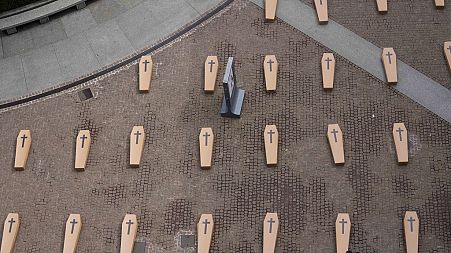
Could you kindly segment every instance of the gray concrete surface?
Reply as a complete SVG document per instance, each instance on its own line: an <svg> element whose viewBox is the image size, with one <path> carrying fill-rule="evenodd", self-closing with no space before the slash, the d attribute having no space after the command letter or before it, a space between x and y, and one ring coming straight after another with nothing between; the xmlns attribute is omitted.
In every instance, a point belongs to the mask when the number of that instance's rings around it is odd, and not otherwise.
<svg viewBox="0 0 451 253"><path fill-rule="evenodd" d="M382 81L386 81L385 73L381 61L381 55L382 49L364 39L345 27L331 20L325 25L319 25L316 13L314 9L304 3L296 0L279 1L276 16L332 50L363 69ZM402 59L398 59L398 84L392 87L450 123L451 121L451 91L403 62ZM256 4L263 8L264 0L251 0Z"/></svg>
<svg viewBox="0 0 451 253"><path fill-rule="evenodd" d="M3 33L0 37L0 99L0 103L11 100L53 87L91 73L101 68L118 61L125 57L154 44L200 16L207 11L219 4L222 0L94 0L88 2L87 8L80 10L71 9L51 17L50 22L43 24L36 22L28 24L18 28L18 33L7 36Z"/></svg>

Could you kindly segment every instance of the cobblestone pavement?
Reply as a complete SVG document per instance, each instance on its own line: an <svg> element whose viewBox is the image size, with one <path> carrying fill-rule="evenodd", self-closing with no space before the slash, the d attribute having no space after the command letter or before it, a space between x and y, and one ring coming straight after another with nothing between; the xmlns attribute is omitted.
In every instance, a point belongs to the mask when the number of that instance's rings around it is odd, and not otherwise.
<svg viewBox="0 0 451 253"><path fill-rule="evenodd" d="M380 47L393 47L397 53L397 57L408 64L451 90L451 73L446 63L443 50L443 42L451 40L451 9L448 3L445 9L436 9L434 1L413 0L389 1L388 10L387 14L379 14L375 0L356 1L354 0L344 0L340 1L328 1L330 19L332 19L366 39ZM313 0L300 0L314 7Z"/></svg>
<svg viewBox="0 0 451 253"><path fill-rule="evenodd" d="M62 249L65 222L69 213L80 213L84 223L77 252L118 252L120 241L120 225L125 213L136 213L139 218L138 237L151 252L193 252L190 243L180 243L195 232L195 226L201 213L213 213L215 225L211 252L262 252L262 225L265 212L279 212L280 226L276 252L335 252L335 219L338 212L349 212L352 224L350 250L363 253L405 252L402 220L405 210L417 210L420 220L420 252L443 253L451 251L451 166L451 130L450 125L338 55L335 86L331 92L322 89L319 59L328 49L280 20L270 24L264 22L262 9L246 1L236 1L232 6L189 35L153 55L154 65L153 81L150 93L141 95L137 90L137 64L127 66L86 84L94 92L95 98L81 102L76 90L36 103L2 112L2 138L0 164L1 218L12 212L20 212L22 221L15 252L56 252ZM219 111L223 92L218 83L214 94L203 94L203 63L208 55L218 55L221 67L218 80L222 79L226 57L235 56L238 86L247 91L241 120L220 118ZM128 138L133 125L144 125L147 135L142 166L136 170L128 167ZM22 172L13 171L14 145L19 129L31 129L33 142L27 169ZM73 169L75 138L80 129L90 129L92 137L91 151L86 171L78 173ZM328 123L339 123L344 134L346 162L344 166L334 166L326 137ZM210 170L200 170L197 136L201 127L212 127L215 135L213 166ZM402 166L397 165L391 130L394 122L404 122L409 132L410 162ZM269 169L265 164L263 130L266 124L276 124L279 132L279 164ZM265 54L275 54L279 62L279 81L276 93L265 92L262 64Z"/></svg>

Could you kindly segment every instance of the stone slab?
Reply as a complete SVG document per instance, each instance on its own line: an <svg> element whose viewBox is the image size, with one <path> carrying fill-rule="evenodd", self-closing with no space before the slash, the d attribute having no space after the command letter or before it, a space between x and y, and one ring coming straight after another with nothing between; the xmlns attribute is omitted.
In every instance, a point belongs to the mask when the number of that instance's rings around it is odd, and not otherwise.
<svg viewBox="0 0 451 253"><path fill-rule="evenodd" d="M125 8L116 1L112 1L111 0L107 1L91 1L91 2L87 7L90 11L95 21L99 24L101 24L112 20L116 18L117 16L126 11L126 8Z"/></svg>
<svg viewBox="0 0 451 253"><path fill-rule="evenodd" d="M64 80L59 65L54 49L52 45L49 45L32 51L26 54L22 57L23 67L27 88L29 92L36 92L51 87L52 85L56 85L60 83Z"/></svg>
<svg viewBox="0 0 451 253"><path fill-rule="evenodd" d="M84 9L74 12L68 13L65 15L61 17L61 22L68 37L70 37L86 31L96 26L98 24L97 23L92 14L89 8L84 8Z"/></svg>
<svg viewBox="0 0 451 253"><path fill-rule="evenodd" d="M7 36L2 37L2 40L4 57L7 57L22 54L34 49L35 49L33 40L31 30L25 30L18 33L17 33Z"/></svg>
<svg viewBox="0 0 451 253"><path fill-rule="evenodd" d="M143 3L121 14L115 19L120 28L136 50L140 50L147 46L149 46L157 42L161 35L164 35L168 32L165 33L166 27L161 25L162 20L159 19L154 13L157 9L149 9L148 5Z"/></svg>
<svg viewBox="0 0 451 253"><path fill-rule="evenodd" d="M115 21L111 21L100 25L86 32L86 35L90 45L94 52L98 60L101 65L108 65L113 63L129 55L134 52L133 47L130 42L119 27Z"/></svg>
<svg viewBox="0 0 451 253"><path fill-rule="evenodd" d="M59 41L63 40L67 38L66 32L63 25L60 20L53 20L44 24L35 26L30 30L34 45L34 48L39 48Z"/></svg>
<svg viewBox="0 0 451 253"><path fill-rule="evenodd" d="M218 5L223 1L221 0L207 0L209 1L201 0L184 0L189 4L200 14L204 13L212 9Z"/></svg>
<svg viewBox="0 0 451 253"><path fill-rule="evenodd" d="M89 74L101 67L101 66L84 34L78 34L71 37L66 40L57 42L53 46L58 62L60 68L61 74L65 81L69 81L81 76Z"/></svg>
<svg viewBox="0 0 451 253"><path fill-rule="evenodd" d="M11 57L5 58L0 61L0 76L1 83L0 88L0 101L9 99L14 97L18 97L22 95L27 93L27 88L26 86L24 73L23 71L22 60L20 56L15 56Z"/></svg>

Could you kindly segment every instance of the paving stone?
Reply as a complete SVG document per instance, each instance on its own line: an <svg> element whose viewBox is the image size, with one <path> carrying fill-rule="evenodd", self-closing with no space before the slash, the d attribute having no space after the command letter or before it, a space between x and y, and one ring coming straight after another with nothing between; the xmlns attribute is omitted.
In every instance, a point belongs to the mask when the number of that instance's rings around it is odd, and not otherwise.
<svg viewBox="0 0 451 253"><path fill-rule="evenodd" d="M36 92L56 85L60 83L64 80L53 46L49 45L32 51L22 56L23 68L25 79L27 86L28 92Z"/></svg>
<svg viewBox="0 0 451 253"><path fill-rule="evenodd" d="M34 45L32 35L30 30L23 30L19 32L14 34L2 37L2 41L3 47L4 57L7 57L22 54L31 50L35 48Z"/></svg>
<svg viewBox="0 0 451 253"><path fill-rule="evenodd" d="M99 24L109 21L113 19L126 10L122 5L115 1L107 0L109 1L94 1L87 5L87 6L96 22Z"/></svg>
<svg viewBox="0 0 451 253"><path fill-rule="evenodd" d="M144 1L142 0L113 0L115 1L120 5L124 7L125 9L129 9L134 7L142 3Z"/></svg>
<svg viewBox="0 0 451 253"><path fill-rule="evenodd" d="M156 19L160 20L165 26L165 30L177 30L181 26L175 27L178 24L186 24L186 21L192 20L199 15L197 11L190 5L184 0L161 1L157 0L149 0L142 3L154 13Z"/></svg>
<svg viewBox="0 0 451 253"><path fill-rule="evenodd" d="M2 39L3 35L4 34L0 33L0 59L3 58L3 54L4 56L3 51L3 45L2 47L3 41L3 37Z"/></svg>
<svg viewBox="0 0 451 253"><path fill-rule="evenodd" d="M47 23L35 26L33 29L30 29L34 45L34 48L40 48L47 45L66 39L67 37L64 27L60 20L52 20Z"/></svg>
<svg viewBox="0 0 451 253"><path fill-rule="evenodd" d="M149 9L146 5L142 4L138 6L133 8L122 14L117 17L116 21L123 32L137 51L156 42L165 33L166 27L161 24L161 20L157 18L155 14L156 10Z"/></svg>
<svg viewBox="0 0 451 253"><path fill-rule="evenodd" d="M100 64L104 66L115 62L129 55L134 51L133 47L130 42L119 27L115 21L111 21L100 25L86 32L86 36Z"/></svg>
<svg viewBox="0 0 451 253"><path fill-rule="evenodd" d="M198 13L204 13L209 10L215 7L223 1L219 0L211 0L207 1L201 0L186 0L186 2L190 4Z"/></svg>
<svg viewBox="0 0 451 253"><path fill-rule="evenodd" d="M98 24L97 23L93 17L89 8L83 8L85 9L77 10L79 11L69 13L61 17L61 21L64 26L65 31L67 35L67 36L71 37L72 36L77 35L82 32L89 30L89 29L94 27Z"/></svg>
<svg viewBox="0 0 451 253"><path fill-rule="evenodd" d="M69 81L81 76L94 72L97 69L101 67L85 35L83 34L79 34L72 37L67 40L61 41L53 45L59 65L60 65L61 73L65 80Z"/></svg>
<svg viewBox="0 0 451 253"><path fill-rule="evenodd" d="M5 58L0 61L0 69L3 71L0 71L0 79L1 83L0 88L0 102L14 97L18 97L27 92L27 89L25 83L25 78L23 72L22 62L20 56L13 56Z"/></svg>

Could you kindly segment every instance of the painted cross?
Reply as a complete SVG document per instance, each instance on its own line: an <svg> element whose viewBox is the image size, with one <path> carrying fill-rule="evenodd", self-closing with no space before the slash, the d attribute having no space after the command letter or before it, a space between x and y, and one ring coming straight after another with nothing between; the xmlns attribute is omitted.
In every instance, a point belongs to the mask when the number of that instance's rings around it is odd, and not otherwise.
<svg viewBox="0 0 451 253"><path fill-rule="evenodd" d="M413 222L417 220L413 219L413 217L410 217L408 220L408 221L410 224L410 231L413 232Z"/></svg>
<svg viewBox="0 0 451 253"><path fill-rule="evenodd" d="M72 234L73 234L75 225L78 224L78 223L75 218L70 222L72 224L71 233Z"/></svg>
<svg viewBox="0 0 451 253"><path fill-rule="evenodd" d="M208 72L212 72L213 70L213 66L215 63L211 58L210 62L207 63L210 65L210 71Z"/></svg>
<svg viewBox="0 0 451 253"><path fill-rule="evenodd" d="M211 223L207 220L209 219L205 219L202 223L204 224L204 234L207 234L207 230L208 224L209 224Z"/></svg>
<svg viewBox="0 0 451 253"><path fill-rule="evenodd" d="M272 59L268 59L270 60L266 63L268 63L270 68L270 72L272 72L272 64L275 63Z"/></svg>
<svg viewBox="0 0 451 253"><path fill-rule="evenodd" d="M131 220L130 218L128 222L125 223L128 225L127 235L131 234L130 233L131 224L132 226L134 224Z"/></svg>
<svg viewBox="0 0 451 253"><path fill-rule="evenodd" d="M392 52L387 52L386 56L388 57L389 63L389 64L393 64L391 62L391 56L392 56L394 55L390 53Z"/></svg>
<svg viewBox="0 0 451 253"><path fill-rule="evenodd" d="M139 142L139 136L143 134L139 132L139 131L138 129L136 133L133 134L136 136L136 144L140 143Z"/></svg>
<svg viewBox="0 0 451 253"><path fill-rule="evenodd" d="M269 224L269 233L272 233L272 226L274 222L275 224L275 222L272 217L267 221Z"/></svg>
<svg viewBox="0 0 451 253"><path fill-rule="evenodd" d="M336 143L337 141L337 135L335 134L339 133L334 127L333 131L330 132L334 135L334 139Z"/></svg>
<svg viewBox="0 0 451 253"><path fill-rule="evenodd" d="M342 220L338 222L341 224L342 224L342 231L341 229L342 232L340 233L344 234L345 232L345 224L347 224L347 220L346 222L343 218Z"/></svg>
<svg viewBox="0 0 451 253"><path fill-rule="evenodd" d="M270 136L270 143L272 143L272 135L276 133L271 129L270 130L268 133Z"/></svg>
<svg viewBox="0 0 451 253"><path fill-rule="evenodd" d="M13 224L16 222L12 216L11 219L7 222L10 223L9 229L9 233L13 232L12 231Z"/></svg>
<svg viewBox="0 0 451 253"><path fill-rule="evenodd" d="M399 138L401 142L402 140L402 133L404 130L403 131L400 127L395 131L399 133Z"/></svg>
<svg viewBox="0 0 451 253"><path fill-rule="evenodd" d="M208 137L211 135L207 133L209 132L205 132L203 136L205 137L205 146L209 145L208 144Z"/></svg>
<svg viewBox="0 0 451 253"><path fill-rule="evenodd" d="M21 138L22 139L22 143L21 147L23 148L25 144L25 140L29 137L25 137L27 136L24 134L23 135Z"/></svg>
<svg viewBox="0 0 451 253"><path fill-rule="evenodd" d="M151 63L146 59L145 60L143 63L144 65L144 72L147 72L147 64Z"/></svg>
<svg viewBox="0 0 451 253"><path fill-rule="evenodd" d="M84 145L85 141L88 137L87 138L85 134L84 134L79 138L83 141L82 142L81 148L84 148Z"/></svg>
<svg viewBox="0 0 451 253"><path fill-rule="evenodd" d="M325 61L327 62L327 68L329 71L330 67L330 62L333 61L333 60L328 57Z"/></svg>

